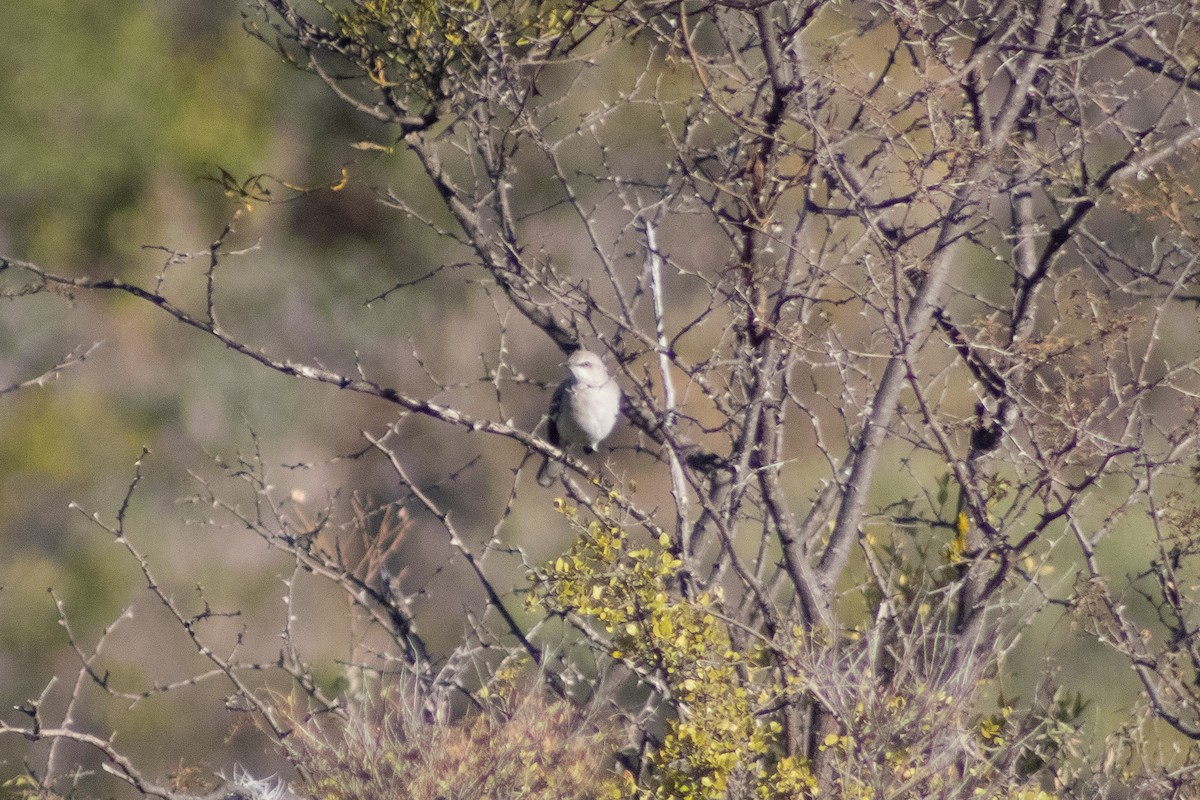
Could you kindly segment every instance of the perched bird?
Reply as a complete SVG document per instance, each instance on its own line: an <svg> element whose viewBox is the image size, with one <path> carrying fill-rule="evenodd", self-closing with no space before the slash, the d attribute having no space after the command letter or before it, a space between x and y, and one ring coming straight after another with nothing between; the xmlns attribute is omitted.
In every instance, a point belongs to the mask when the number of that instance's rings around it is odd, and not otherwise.
<svg viewBox="0 0 1200 800"><path fill-rule="evenodd" d="M574 352L565 363L571 374L557 386L549 405L547 441L567 451L572 445L582 445L586 451L594 452L599 444L613 429L619 414L621 393L615 379L609 375L601 358L593 352L581 349ZM562 474L563 466L562 461L545 458L538 472L536 481L544 487L548 487Z"/></svg>

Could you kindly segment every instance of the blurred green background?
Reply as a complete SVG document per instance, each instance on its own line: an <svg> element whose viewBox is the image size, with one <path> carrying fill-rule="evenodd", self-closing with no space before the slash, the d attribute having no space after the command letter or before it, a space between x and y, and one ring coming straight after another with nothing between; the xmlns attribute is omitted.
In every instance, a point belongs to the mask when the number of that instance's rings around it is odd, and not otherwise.
<svg viewBox="0 0 1200 800"><path fill-rule="evenodd" d="M240 0L75 0L22 0L6 5L0 64L0 254L31 261L53 272L153 281L172 250L200 253L199 259L167 270L170 290L196 297L206 249L239 207L210 177L267 173L281 203L256 205L240 218L226 249L249 251L221 263L221 310L234 334L273 355L353 373L356 351L376 381L427 391L406 339L417 336L428 368L456 379L484 374L479 355L495 348L496 321L484 291L470 298L420 289L366 308L363 301L457 257L420 227L378 203L372 189L409 180L410 162L351 147L358 140L389 144L388 133L354 116L316 80L286 67L270 49L245 34ZM383 403L270 373L139 301L112 293L13 299L0 306L0 384L36 376L76 347L102 342L91 358L50 385L0 397L0 703L6 709L39 695L53 675L60 675L47 711L61 713L79 665L47 588L53 588L85 650L128 607L132 611L105 646L114 685L130 691L181 678L204 666L146 591L136 563L69 503L112 521L143 447L151 450L127 525L161 581L193 614L202 608L198 592L245 616L224 622L226 639L247 626L247 651L269 660L277 648L287 565L243 530L204 525L207 511L182 502L200 489L196 479L221 481L215 460L254 450L250 430L262 441L264 461L283 494L320 503L331 486L386 500L397 492L381 459L333 459L363 447L362 429L380 433L396 413ZM229 773L236 762L261 776L283 767L246 720L222 708L228 688L216 681L144 703L95 699L79 712L78 726L101 734L120 729L119 743L152 776L195 765ZM1013 660L1006 690L1029 691L1049 656L1069 665L1068 688L1119 695L1135 683L1118 662L1070 634L1068 620L1046 618ZM488 484L478 469L437 490L465 529L489 534L504 507L511 472ZM467 464L484 444L416 422L405 429L414 478L437 483L446 463ZM318 594L305 619L316 652L333 665L344 642L345 604ZM444 561L446 545L431 531L404 554L415 587ZM557 355L548 343L516 330L536 378L555 379ZM553 517L548 502L533 501L514 512L509 528L537 530ZM25 771L26 744L0 739L0 780ZM464 588L444 625L432 618L427 630L443 646L459 640ZM516 423L533 428L543 395L517 388ZM293 196L278 181L313 187L337 183L344 167L354 179L345 189ZM1095 712L1104 729L1118 723L1128 702L1115 700ZM495 463L514 465L523 454L506 443L489 443ZM566 548L565 534L529 544L537 558ZM422 335L433 324L453 332L451 347ZM885 481L877 489L881 506L893 489Z"/></svg>
<svg viewBox="0 0 1200 800"><path fill-rule="evenodd" d="M4 303L0 312L0 381L6 385L38 375L76 347L101 342L91 358L53 383L0 398L0 700L5 709L39 695L53 674L61 680L48 696L47 718L63 713L79 665L47 589L53 587L83 648L88 649L127 606L133 611L106 642L104 663L117 689L132 691L182 678L203 667L180 631L148 596L135 562L69 503L112 522L143 446L151 451L127 522L131 540L147 555L160 581L190 614L201 609L197 584L220 610L245 612L223 639L248 626L248 652L270 659L277 647L287 566L246 533L201 525L207 512L180 503L200 489L196 478L220 479L214 460L252 451L251 429L262 438L266 465L311 463L311 469L285 471L283 492L322 503L327 486L344 485L385 500L396 490L381 465L323 460L362 447L361 429L380 431L395 414L383 404L271 374L128 296L87 294L74 297L44 295ZM240 0L22 0L5 6L0 69L0 252L62 274L85 274L151 284L172 250L203 253L239 207L212 179L223 169L240 176L268 172L297 186L330 184L364 158L349 143L374 136L319 84L284 65L269 48L245 35ZM424 310L390 302L364 313L362 301L426 267L421 240L358 183L339 193L320 192L276 205L258 204L240 219L226 249L257 248L222 265L221 306L235 334L274 354L351 370L356 347L380 379L395 379L404 350L393 342L421 326ZM222 709L227 687L214 682L136 705L90 691L76 724L101 735L118 727L120 745L153 777L192 764L228 772L236 761L263 775L279 766L245 719ZM168 269L168 290L193 299L204 259ZM26 744L0 739L0 780L25 771ZM344 632L345 604L312 608L313 629ZM71 749L71 760L94 767L93 755ZM28 764L38 770L46 748L38 746Z"/></svg>

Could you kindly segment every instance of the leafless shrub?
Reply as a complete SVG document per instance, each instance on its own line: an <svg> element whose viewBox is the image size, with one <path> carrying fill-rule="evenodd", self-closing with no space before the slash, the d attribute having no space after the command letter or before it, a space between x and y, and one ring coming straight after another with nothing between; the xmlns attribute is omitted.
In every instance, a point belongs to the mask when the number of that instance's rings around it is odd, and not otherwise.
<svg viewBox="0 0 1200 800"><path fill-rule="evenodd" d="M403 775L494 777L507 787L457 786L468 797L508 792L528 778L511 756L537 742L550 774L587 796L597 762L567 719L601 675L620 686L608 702L623 731L633 792L771 796L1119 796L1118 782L1151 796L1189 796L1200 729L1195 447L1200 425L1200 362L1192 338L1200 263L1196 184L1198 7L1189 0L991 2L425 2L254 0L247 28L387 133L360 148L410 165L404 188L378 189L379 200L443 244L439 265L363 294L377 304L453 296L488 322L474 340L444 326L415 341L412 385L391 385L357 357L346 369L268 352L221 314L237 217L205 252L175 255L146 283L69 275L18 258L5 259L14 297L49 291L128 294L225 347L246 365L372 399L398 417L350 456L382 465L402 496L395 506L305 510L275 489L259 453L227 467L251 494L245 505L206 483L200 504L259 538L291 564L288 614L272 669L211 645L203 632L219 612L184 610L124 529L135 482L113 521L95 521L138 564L146 586L210 666L189 681L220 680L286 751L310 791L384 797ZM1087 702L1047 681L1020 709L994 688L1011 650L1035 620L1065 616L1135 672L1147 702L1139 723L1091 750L1076 735ZM524 407L555 381L528 378L545 342L567 352L585 344L609 357L624 391L626 429L604 465L557 451ZM301 648L291 603L307 574L335 588L364 632L344 665L344 686L323 686ZM432 647L418 608L432 596L388 567L414 526L444 550L447 570L470 581L461 645ZM525 463L564 457L570 473L556 506L580 539L542 570L525 537L502 544L535 498ZM138 792L172 798L180 792L149 782L109 740L47 721L34 701L0 732L85 743ZM499 722L480 690L515 658L527 659L551 700L530 697ZM433 707L379 715L373 693L393 680L433 700ZM264 176L223 176L225 188L247 206L270 201ZM467 459L411 452L405 435L432 429ZM282 673L300 699L284 709L246 674ZM188 296L171 281L187 264L202 277L202 296ZM80 646L81 682L115 691ZM1150 560L1133 566L1120 541L1133 537L1151 544ZM486 506L466 486L475 475L502 499ZM1177 761L1149 753L1153 725L1166 753L1179 746ZM527 574L543 606L519 604ZM720 707L715 679L726 680L736 701ZM709 698L716 717L689 705L688 696Z"/></svg>

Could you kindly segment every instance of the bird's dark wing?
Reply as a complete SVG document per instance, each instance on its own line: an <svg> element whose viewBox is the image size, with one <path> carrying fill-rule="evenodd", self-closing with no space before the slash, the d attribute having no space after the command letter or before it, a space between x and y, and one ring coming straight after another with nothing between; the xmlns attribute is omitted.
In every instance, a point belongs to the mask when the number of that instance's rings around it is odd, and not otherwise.
<svg viewBox="0 0 1200 800"><path fill-rule="evenodd" d="M568 381L564 380L556 388L553 394L548 408L547 441L557 446L562 446L558 429L557 421L563 405L567 401Z"/></svg>

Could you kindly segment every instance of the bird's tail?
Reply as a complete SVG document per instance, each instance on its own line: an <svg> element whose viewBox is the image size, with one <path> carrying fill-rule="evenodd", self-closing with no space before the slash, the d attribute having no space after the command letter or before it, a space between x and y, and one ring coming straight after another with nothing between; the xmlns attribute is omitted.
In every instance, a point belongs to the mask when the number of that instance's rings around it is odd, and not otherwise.
<svg viewBox="0 0 1200 800"><path fill-rule="evenodd" d="M543 487L549 487L557 480L562 473L563 469L563 464L559 461L545 457L537 473L537 483Z"/></svg>

